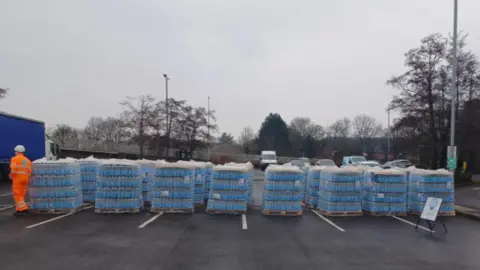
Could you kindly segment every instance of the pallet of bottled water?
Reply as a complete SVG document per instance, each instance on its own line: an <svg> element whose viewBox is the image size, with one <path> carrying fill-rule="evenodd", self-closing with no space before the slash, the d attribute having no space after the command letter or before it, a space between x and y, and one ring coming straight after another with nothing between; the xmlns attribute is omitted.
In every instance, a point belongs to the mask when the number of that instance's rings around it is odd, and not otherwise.
<svg viewBox="0 0 480 270"><path fill-rule="evenodd" d="M303 192L305 177L304 171L295 166L289 165L269 165L265 172L263 201L262 204L262 213L265 215L301 216L303 212L302 208Z"/></svg>
<svg viewBox="0 0 480 270"><path fill-rule="evenodd" d="M32 162L32 175L29 186L30 202L30 212L35 213L59 214L75 212L81 209L83 204L82 187L80 172L80 167L79 163L72 159L63 159L56 161L49 161L43 159Z"/></svg>
<svg viewBox="0 0 480 270"><path fill-rule="evenodd" d="M100 161L98 171L97 185L95 205L95 213L139 213L143 205L142 192L142 178L140 174L140 166L133 161L129 160L120 160L113 159L109 160L104 160Z"/></svg>
<svg viewBox="0 0 480 270"><path fill-rule="evenodd" d="M387 215L405 216L407 213L407 180L405 172L397 169L388 169L384 170L379 168L373 168L365 172L365 180L362 189L362 197L363 201L362 205L363 211L370 215L378 216Z"/></svg>
<svg viewBox="0 0 480 270"><path fill-rule="evenodd" d="M152 185L155 169L155 162L150 160L143 159L141 160L137 160L136 162L139 166L140 173L142 180L141 191L142 189L142 195L143 205L146 206L151 203L151 199Z"/></svg>
<svg viewBox="0 0 480 270"><path fill-rule="evenodd" d="M309 168L307 175L305 187L305 203L308 208L317 208L319 192L319 188L320 176L321 170L325 168L326 167L320 166L314 166Z"/></svg>
<svg viewBox="0 0 480 270"><path fill-rule="evenodd" d="M247 180L249 172L249 168L247 165L235 164L228 164L224 165L218 165L213 167L212 172L212 179L210 187L210 192L206 212L210 214L245 214L247 210L248 192L248 182Z"/></svg>
<svg viewBox="0 0 480 270"><path fill-rule="evenodd" d="M423 209L428 197L441 198L442 202L438 215L441 216L455 216L455 211L454 200L455 196L454 191L453 174L450 172L442 169L438 170L429 170L415 169L410 171L409 182L409 199L408 210L414 214L420 215Z"/></svg>
<svg viewBox="0 0 480 270"><path fill-rule="evenodd" d="M200 162L190 161L190 162L195 168L195 174L194 179L195 183L194 190L194 202L195 206L204 206L205 204L205 185L206 165L204 162Z"/></svg>
<svg viewBox="0 0 480 270"><path fill-rule="evenodd" d="M363 172L357 168L351 167L338 168L336 167L327 167L321 171L319 185L319 195L318 199L317 210L321 213L328 216L355 216L362 215L361 184L363 177Z"/></svg>
<svg viewBox="0 0 480 270"><path fill-rule="evenodd" d="M213 164L209 162L206 163L205 174L205 178L204 195L204 200L207 201L209 196L210 187Z"/></svg>
<svg viewBox="0 0 480 270"><path fill-rule="evenodd" d="M253 184L255 172L253 164L249 162L245 163L245 165L248 169L248 173L247 182L248 186L247 195L247 206L251 208L252 206L253 208Z"/></svg>
<svg viewBox="0 0 480 270"><path fill-rule="evenodd" d="M196 167L192 162L176 162L172 163L163 161L156 162L155 174L153 180L152 199L150 211L156 213L164 212L165 213L194 213L194 195Z"/></svg>
<svg viewBox="0 0 480 270"><path fill-rule="evenodd" d="M99 163L97 159L92 157L89 157L84 159L79 159L78 162L80 166L80 172L82 188L83 199L84 203L95 203L95 196L97 185L97 176Z"/></svg>

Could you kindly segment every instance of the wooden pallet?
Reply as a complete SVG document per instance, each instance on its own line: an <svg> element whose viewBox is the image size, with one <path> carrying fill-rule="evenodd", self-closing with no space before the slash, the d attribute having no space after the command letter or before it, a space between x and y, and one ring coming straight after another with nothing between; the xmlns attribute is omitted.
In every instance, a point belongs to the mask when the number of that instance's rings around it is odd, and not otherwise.
<svg viewBox="0 0 480 270"><path fill-rule="evenodd" d="M272 216L301 216L303 215L303 211L302 210L298 211L279 211L267 210L263 210L262 213L263 215Z"/></svg>
<svg viewBox="0 0 480 270"><path fill-rule="evenodd" d="M407 216L407 213L405 212L377 212L363 211L365 215L372 216Z"/></svg>
<svg viewBox="0 0 480 270"><path fill-rule="evenodd" d="M74 213L78 212L84 209L82 208L84 207L77 207L79 208L67 209L28 209L29 213L36 214L53 214L57 215Z"/></svg>
<svg viewBox="0 0 480 270"><path fill-rule="evenodd" d="M183 209L167 208L168 209L162 208L153 208L149 209L149 212L154 213L170 213L185 214L189 214L194 213L194 209L187 208Z"/></svg>
<svg viewBox="0 0 480 270"><path fill-rule="evenodd" d="M334 212L326 211L318 209L317 208L317 212L318 212L323 215L328 216L362 216L363 214L363 212L361 211L354 211Z"/></svg>
<svg viewBox="0 0 480 270"><path fill-rule="evenodd" d="M104 214L125 214L134 213L138 213L142 210L138 208L128 209L97 209L97 207L94 211L95 213Z"/></svg>
<svg viewBox="0 0 480 270"><path fill-rule="evenodd" d="M210 210L206 210L206 213L212 215L242 215L247 213L247 211L237 210L214 210L208 209Z"/></svg>

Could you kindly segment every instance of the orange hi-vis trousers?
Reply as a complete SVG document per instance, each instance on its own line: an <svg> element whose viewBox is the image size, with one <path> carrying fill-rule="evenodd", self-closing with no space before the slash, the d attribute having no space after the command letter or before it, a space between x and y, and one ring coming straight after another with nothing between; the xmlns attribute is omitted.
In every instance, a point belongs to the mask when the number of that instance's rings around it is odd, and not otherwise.
<svg viewBox="0 0 480 270"><path fill-rule="evenodd" d="M25 202L25 198L28 190L29 183L32 167L31 161L19 152L16 156L11 159L10 170L11 168L10 177L13 183L12 187L14 198L16 205L16 211L23 211L28 210L28 206Z"/></svg>

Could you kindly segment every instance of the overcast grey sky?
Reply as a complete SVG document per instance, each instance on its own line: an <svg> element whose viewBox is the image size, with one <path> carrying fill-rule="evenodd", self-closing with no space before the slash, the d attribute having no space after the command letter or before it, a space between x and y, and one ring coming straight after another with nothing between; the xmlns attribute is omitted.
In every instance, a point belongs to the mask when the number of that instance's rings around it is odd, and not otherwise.
<svg viewBox="0 0 480 270"><path fill-rule="evenodd" d="M292 1L280 0L204 1L196 0L154 1L88 0L78 1L0 0L0 87L10 88L11 92L5 100L0 101L0 108L8 112L45 121L49 127L63 122L79 128L84 126L90 116L113 116L122 112L119 103L126 96L136 96L149 93L161 100L165 95L163 73L170 75L170 95L177 99L184 99L194 106L207 106L207 97L211 95L211 107L216 109L220 130L238 135L245 125L257 129L269 112L277 112L288 122L296 116L307 116L320 125L326 125L343 116L352 117L361 113L372 115L386 125L387 120L385 109L395 91L384 84L388 78L403 71L403 53L418 45L421 38L433 32L447 34L452 32L453 0L404 0L390 1L380 0ZM480 55L480 0L459 0L459 29L469 32L469 48Z"/></svg>

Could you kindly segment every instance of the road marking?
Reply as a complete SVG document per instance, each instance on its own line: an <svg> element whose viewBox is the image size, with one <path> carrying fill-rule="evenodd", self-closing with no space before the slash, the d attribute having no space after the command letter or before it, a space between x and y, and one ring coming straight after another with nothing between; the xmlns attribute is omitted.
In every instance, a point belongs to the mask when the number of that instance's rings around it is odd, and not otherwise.
<svg viewBox="0 0 480 270"><path fill-rule="evenodd" d="M13 194L14 193L7 193L3 194L0 194L0 197L9 196Z"/></svg>
<svg viewBox="0 0 480 270"><path fill-rule="evenodd" d="M245 214L242 214L242 228L243 230L247 230L248 228L247 223L247 219Z"/></svg>
<svg viewBox="0 0 480 270"><path fill-rule="evenodd" d="M345 232L345 230L336 224L325 217L323 215L312 209L310 210L317 215L319 217L337 229L342 232Z"/></svg>
<svg viewBox="0 0 480 270"><path fill-rule="evenodd" d="M480 190L480 187L476 187L478 188L473 188L473 190Z"/></svg>
<svg viewBox="0 0 480 270"><path fill-rule="evenodd" d="M7 206L0 208L0 211L2 211L16 207L13 205L11 206Z"/></svg>
<svg viewBox="0 0 480 270"><path fill-rule="evenodd" d="M414 223L409 221L396 216L394 216L392 215L391 217L403 222L410 225L415 227L417 225ZM434 232L436 231L431 231L431 230L425 227L419 225L418 228L419 228L426 231L430 232Z"/></svg>
<svg viewBox="0 0 480 270"><path fill-rule="evenodd" d="M141 224L138 228L143 228L145 227L152 222L162 215L163 215L163 212L161 212L157 214L148 220Z"/></svg>
<svg viewBox="0 0 480 270"><path fill-rule="evenodd" d="M72 215L76 213L77 212L74 212L70 213L62 215L46 220L42 222L30 225L24 228L30 229L31 228L37 227L50 222L67 217ZM83 208L82 212L84 210L86 210L91 208L94 206L90 206Z"/></svg>

